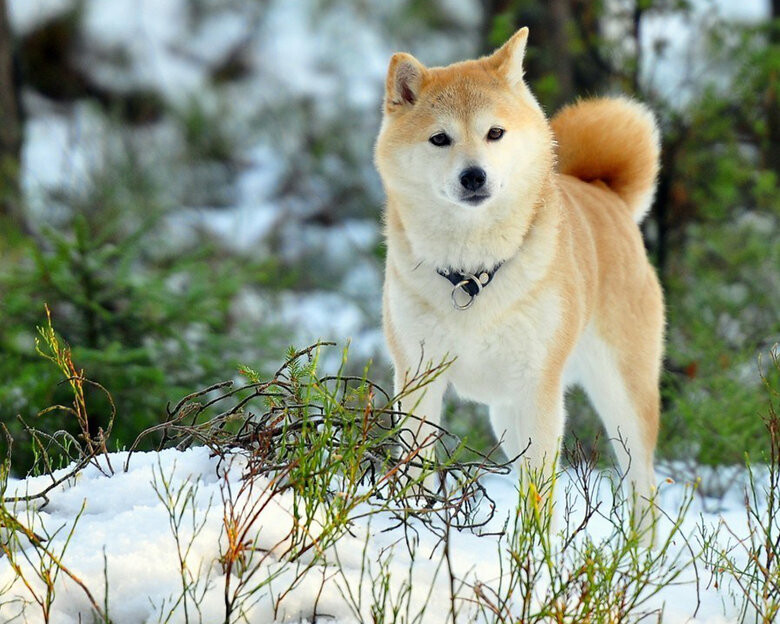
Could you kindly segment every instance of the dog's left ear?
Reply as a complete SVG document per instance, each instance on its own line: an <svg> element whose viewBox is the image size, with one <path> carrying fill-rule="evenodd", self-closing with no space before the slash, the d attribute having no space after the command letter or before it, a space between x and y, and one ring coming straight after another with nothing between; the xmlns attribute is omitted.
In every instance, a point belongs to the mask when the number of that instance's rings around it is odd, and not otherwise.
<svg viewBox="0 0 780 624"><path fill-rule="evenodd" d="M499 71L503 73L508 83L512 86L522 83L524 74L523 63L529 31L528 27L523 27L516 32L504 45L491 55L488 59Z"/></svg>

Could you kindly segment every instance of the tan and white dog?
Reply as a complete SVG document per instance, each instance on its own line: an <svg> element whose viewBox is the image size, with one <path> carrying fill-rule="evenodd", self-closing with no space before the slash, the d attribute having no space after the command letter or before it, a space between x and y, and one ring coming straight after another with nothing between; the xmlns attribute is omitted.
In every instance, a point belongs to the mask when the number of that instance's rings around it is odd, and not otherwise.
<svg viewBox="0 0 780 624"><path fill-rule="evenodd" d="M624 98L584 100L562 110L549 122L523 79L523 59L529 29L523 28L492 56L428 69L409 54L394 54L388 70L383 120L374 156L387 196L385 219L387 253L383 308L385 334L395 366L396 392L401 390L422 361L454 360L445 373L403 403L429 422L439 423L444 390L450 382L462 397L489 404L491 423L509 458L528 447L517 468L552 466L565 428L564 391L571 384L582 385L612 438L625 441L614 448L639 498L649 498L654 488L653 456L659 423L659 379L664 327L663 299L658 279L646 256L638 225L651 205L658 168L659 134L652 114L641 104Z"/></svg>

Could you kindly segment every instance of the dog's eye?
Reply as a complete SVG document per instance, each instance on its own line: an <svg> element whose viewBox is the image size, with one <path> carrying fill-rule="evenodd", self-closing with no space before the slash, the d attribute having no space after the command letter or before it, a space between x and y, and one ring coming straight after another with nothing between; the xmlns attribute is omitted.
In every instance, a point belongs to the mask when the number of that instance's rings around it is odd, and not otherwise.
<svg viewBox="0 0 780 624"><path fill-rule="evenodd" d="M504 129L497 127L492 127L487 134L487 139L490 141L496 141L501 139L504 134Z"/></svg>
<svg viewBox="0 0 780 624"><path fill-rule="evenodd" d="M440 132L435 134L429 138L429 142L434 145L438 147L442 147L447 146L451 144L451 139L445 132Z"/></svg>

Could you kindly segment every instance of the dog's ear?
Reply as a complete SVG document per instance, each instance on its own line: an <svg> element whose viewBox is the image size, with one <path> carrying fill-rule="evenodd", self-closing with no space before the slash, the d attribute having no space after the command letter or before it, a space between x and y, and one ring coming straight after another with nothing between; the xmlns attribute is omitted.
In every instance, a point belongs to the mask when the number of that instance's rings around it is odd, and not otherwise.
<svg viewBox="0 0 780 624"><path fill-rule="evenodd" d="M508 83L512 86L522 83L524 74L523 63L529 31L528 27L523 27L516 32L506 43L489 57L488 61L502 73L503 73Z"/></svg>
<svg viewBox="0 0 780 624"><path fill-rule="evenodd" d="M418 98L426 71L425 67L411 55L404 53L397 53L392 56L388 70L386 81L385 107L387 112L393 112L408 106L414 105Z"/></svg>

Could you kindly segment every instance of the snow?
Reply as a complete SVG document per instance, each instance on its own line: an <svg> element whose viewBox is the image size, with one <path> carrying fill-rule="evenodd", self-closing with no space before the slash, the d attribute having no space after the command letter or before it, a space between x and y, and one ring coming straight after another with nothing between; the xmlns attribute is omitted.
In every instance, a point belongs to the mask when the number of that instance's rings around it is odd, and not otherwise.
<svg viewBox="0 0 780 624"><path fill-rule="evenodd" d="M15 33L22 35L32 31L41 24L49 20L57 17L68 11L73 9L76 4L75 0L9 0L6 4L9 20L12 28Z"/></svg>
<svg viewBox="0 0 780 624"><path fill-rule="evenodd" d="M178 42L187 40L189 33L188 25L187 4L185 0L113 0L109 2L87 2L82 24L83 34L91 47L99 52L90 56L91 73L103 84L121 89L131 86L154 87L169 100L181 102L205 84L205 67L176 46ZM122 50L121 62L100 62L101 52L110 58L111 51Z"/></svg>
<svg viewBox="0 0 780 624"><path fill-rule="evenodd" d="M425 623L448 622L450 603L449 580L435 536L417 523L418 539L412 561L402 528L387 529L394 523L387 512L361 518L317 561L303 556L298 565L281 565L278 556L283 550L295 515L291 493L267 497L268 479L258 477L251 488L241 486L245 457L237 453L222 463L203 447L184 451L168 450L128 455L124 452L108 455L115 474L108 476L106 458L101 459L102 471L91 465L47 494L50 502L16 503L15 517L43 536L50 536L46 546L90 589L98 605L107 604L113 624L165 621L214 622L223 620L226 577L219 559L227 548L223 518L231 513L222 501L229 500L237 511L267 502L246 538L253 543L259 571L252 582L261 586L246 614L249 622L308 622L316 613L342 624L370 620L369 606L378 600L377 580L387 572L390 596L397 600L410 583L410 613L425 611ZM500 531L518 501L515 477L492 476L483 479L499 510L480 536L468 531L452 533L450 547L454 576L468 584L458 586L463 599L474 595L468 585L477 581L496 588L501 579L501 546L493 531ZM726 590L714 588L699 563L701 604L694 619L696 587L693 567L687 567L677 583L663 588L646 609L663 609L664 624L735 622L738 612ZM681 526L680 536L689 536L694 549L700 524L714 530L724 520L736 535L748 534L737 479L716 513L706 511L704 503L695 501ZM34 603L21 610L19 601L31 598L4 556L0 561L0 620L7 622L42 622L41 611ZM92 613L85 593L60 573L51 613L52 621L65 624L81 621ZM660 506L673 518L689 491L680 483L661 485ZM570 517L571 528L579 522L583 501L573 493L573 474L565 471L558 483L558 508L563 508L563 495L574 496L575 512ZM35 493L49 483L49 476L9 481L6 496ZM23 541L22 568L32 587L40 590L33 567L39 559L30 544ZM197 601L190 595L183 601L179 555L186 552L186 570L197 578ZM594 517L586 531L596 540L609 535L609 522ZM469 601L461 601L458 622L474 621ZM609 489L603 481L597 496L608 504ZM180 517L178 550L171 517ZM678 537L674 547L688 557L685 541ZM238 576L232 574L230 587L237 588ZM292 582L305 567L309 568L297 583ZM275 604L289 586L295 587Z"/></svg>
<svg viewBox="0 0 780 624"><path fill-rule="evenodd" d="M703 83L714 83L720 86L730 85L731 81L726 78L732 71L710 50L703 34L711 31L714 25L721 24L726 35L730 24L754 24L769 18L771 12L769 0L695 0L688 15L681 13L670 15L662 11L656 12L651 11L643 18L641 40L643 61L642 76L646 86L654 91L666 101L678 107L684 105Z"/></svg>
<svg viewBox="0 0 780 624"><path fill-rule="evenodd" d="M66 113L50 108L29 119L25 124L21 166L22 174L22 187L27 195L29 205L34 213L41 212L43 206L47 204L46 192L57 189L71 192L75 196L89 188L90 179L100 170L104 157L106 144L110 142L110 137L106 132L104 121L89 103L80 103Z"/></svg>
<svg viewBox="0 0 780 624"><path fill-rule="evenodd" d="M373 304L382 298L377 294L377 298L363 297L348 298L339 293L317 290L305 292L283 292L272 302L266 318L269 323L275 323L294 328L293 344L312 344L318 341L336 340L341 347L348 345L351 356L359 361L367 361L372 359L387 360L387 354L383 334L379 328L366 320L366 311L360 304L366 305L366 300ZM335 369L341 359L340 349L332 349L322 355L327 368L335 364Z"/></svg>

